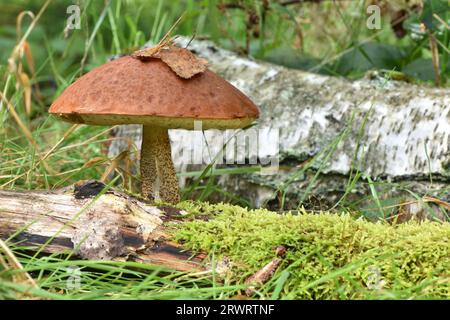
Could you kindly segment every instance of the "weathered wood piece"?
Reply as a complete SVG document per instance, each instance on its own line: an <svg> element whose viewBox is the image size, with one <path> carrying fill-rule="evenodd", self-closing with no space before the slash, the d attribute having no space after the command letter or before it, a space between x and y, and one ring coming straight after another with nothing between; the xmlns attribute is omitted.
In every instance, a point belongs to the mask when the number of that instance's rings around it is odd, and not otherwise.
<svg viewBox="0 0 450 320"><path fill-rule="evenodd" d="M209 41L193 40L189 47L193 52L209 61L208 67L222 76L248 95L261 109L261 117L256 128L261 133L272 131L279 135L261 134L258 143L258 162L266 162L270 158L276 156L282 169L273 175L250 174L243 176L228 175L221 178L219 183L227 190L249 199L257 206L271 200L276 201L274 190L304 163L322 152L326 153L336 144L328 159L322 154L322 161L313 162L312 169L322 170L311 193L332 203L342 195L351 172L359 171L375 180L383 179L396 182L407 182L410 189L421 194L447 186L450 182L450 89L434 88L390 80L373 75L357 81L349 81L342 78L313 74L243 57L229 51L219 48ZM183 160L183 154L190 152L194 144L186 144L186 136L194 134L181 130L172 130L170 134L173 158L178 171L190 170L199 168ZM130 140L140 147L140 126L123 126L116 129L115 136L124 139L116 139L110 146L109 155L113 156L128 148ZM207 145L203 141L203 149L214 156L221 148L222 132L212 130L206 132ZM290 184L291 199L299 198L313 177L303 174ZM355 187L355 194L370 192L366 186L360 184ZM189 39L181 37L176 40L183 47L188 44ZM341 140L336 138L345 132ZM433 184L429 183L432 176Z"/></svg>
<svg viewBox="0 0 450 320"><path fill-rule="evenodd" d="M166 233L165 221L170 220L169 216L160 208L146 204L125 194L110 190L103 194L98 194L106 187L102 183L90 181L78 185L50 192L29 191L25 192L0 190L0 238L4 240L12 237L11 241L35 250L41 250L45 253L56 253L73 252L81 258L95 260L121 260L125 259L147 263L181 271L190 271L203 270L202 255L194 256L170 240Z"/></svg>

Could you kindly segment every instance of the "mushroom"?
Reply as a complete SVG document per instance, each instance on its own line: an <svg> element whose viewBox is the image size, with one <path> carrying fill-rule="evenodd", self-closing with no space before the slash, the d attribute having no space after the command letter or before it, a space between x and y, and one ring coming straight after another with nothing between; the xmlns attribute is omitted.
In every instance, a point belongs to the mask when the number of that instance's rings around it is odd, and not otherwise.
<svg viewBox="0 0 450 320"><path fill-rule="evenodd" d="M142 196L153 201L157 199L174 204L180 202L179 186L171 156L171 150L168 129L194 129L194 121L202 121L202 129L235 129L247 127L259 117L259 109L239 90L222 78L205 67L187 79L179 75L173 65L183 66L182 62L168 63L162 58L148 57L141 59L135 56L124 56L100 66L84 75L71 84L54 102L49 109L49 113L56 115L68 122L98 125L143 124L143 132L140 162ZM176 57L186 55L187 50L190 58L195 57L188 49L174 48L162 49ZM185 64L192 61L184 60ZM184 54L179 55L176 51Z"/></svg>

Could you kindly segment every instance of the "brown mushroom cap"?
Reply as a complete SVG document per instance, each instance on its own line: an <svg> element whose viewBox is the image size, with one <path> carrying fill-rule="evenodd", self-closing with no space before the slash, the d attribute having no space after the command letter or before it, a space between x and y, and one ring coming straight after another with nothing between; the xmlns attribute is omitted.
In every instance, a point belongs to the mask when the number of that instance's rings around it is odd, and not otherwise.
<svg viewBox="0 0 450 320"><path fill-rule="evenodd" d="M194 120L201 120L203 129L215 128L220 129L246 127L259 117L259 110L243 93L219 76L209 70L198 74L189 79L183 79L178 76L163 62L159 59L151 59L147 61L142 61L129 56L125 56L116 60L109 62L95 69L81 77L68 87L50 107L49 112L57 115L69 122L82 123L98 125L139 124L169 128L193 129Z"/></svg>

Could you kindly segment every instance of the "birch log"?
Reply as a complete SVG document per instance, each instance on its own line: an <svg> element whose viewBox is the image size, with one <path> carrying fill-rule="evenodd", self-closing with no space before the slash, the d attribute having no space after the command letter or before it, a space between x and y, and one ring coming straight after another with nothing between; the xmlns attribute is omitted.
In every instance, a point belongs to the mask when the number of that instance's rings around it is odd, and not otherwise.
<svg viewBox="0 0 450 320"><path fill-rule="evenodd" d="M40 250L44 253L57 253L72 252L83 259L100 260L120 260L124 259L157 265L173 270L186 271L203 270L202 255L194 256L170 240L166 233L165 222L172 216L163 210L169 210L173 213L180 210L173 208L160 208L148 205L122 193L111 190L97 197L105 186L101 182L89 181L78 185L51 192L29 191L25 192L0 190L0 238L24 246Z"/></svg>
<svg viewBox="0 0 450 320"><path fill-rule="evenodd" d="M261 109L261 117L257 125L258 152L256 156L259 163L269 163L275 156L280 166L278 172L271 175L252 174L240 175L224 175L218 182L226 190L248 198L256 207L275 200L277 187L289 180L294 172L317 155L320 161L313 161L311 167L313 172L309 171L289 183L288 194L294 201L300 198L317 170L321 172L310 192L316 197L332 204L342 195L351 173L357 169L365 176L390 182L407 183L409 189L421 194L448 187L450 179L450 89L434 88L384 79L374 75L358 81L350 81L342 78L313 74L243 57L229 51L219 48L209 41L194 41L188 46L193 52L209 61L209 68L222 76L249 96ZM200 168L182 157L201 144L213 155L220 152L224 133L210 129L205 134L207 144L192 138L193 143L186 143L186 138L196 133L173 129L170 133L174 161L178 171L187 171ZM140 148L141 127L132 125L119 127L115 132L116 139L109 148L109 156L113 157L130 147L130 141ZM366 194L370 191L366 184L356 184L352 194ZM238 157L250 158L238 145ZM180 37L176 40L182 46L187 45L188 39ZM394 184L388 193L398 193L398 184ZM450 196L442 192L438 196L448 201ZM237 140L247 132L237 133Z"/></svg>

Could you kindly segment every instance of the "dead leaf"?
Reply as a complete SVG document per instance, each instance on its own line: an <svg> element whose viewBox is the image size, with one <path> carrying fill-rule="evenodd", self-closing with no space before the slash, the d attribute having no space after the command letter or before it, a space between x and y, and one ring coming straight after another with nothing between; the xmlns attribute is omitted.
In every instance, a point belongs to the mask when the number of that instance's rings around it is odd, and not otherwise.
<svg viewBox="0 0 450 320"><path fill-rule="evenodd" d="M162 49L155 55L158 57L164 62L179 76L185 79L188 79L199 73L204 72L206 69L207 61L204 59L196 57L190 50L173 46L166 49Z"/></svg>
<svg viewBox="0 0 450 320"><path fill-rule="evenodd" d="M181 78L188 79L199 73L206 71L207 60L195 56L192 52L185 48L180 48L173 45L173 42L176 37L170 38L170 34L182 19L184 15L183 13L171 27L167 33L163 37L156 46L139 50L131 54L132 57L143 61L146 61L152 58L159 58L165 63Z"/></svg>

